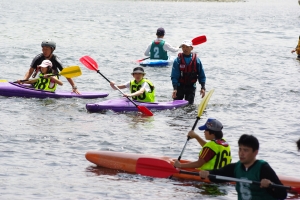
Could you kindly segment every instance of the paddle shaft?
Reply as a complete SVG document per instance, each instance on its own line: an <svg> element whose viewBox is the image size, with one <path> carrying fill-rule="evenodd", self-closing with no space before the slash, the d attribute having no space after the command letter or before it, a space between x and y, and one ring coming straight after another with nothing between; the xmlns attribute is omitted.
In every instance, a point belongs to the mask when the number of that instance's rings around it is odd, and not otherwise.
<svg viewBox="0 0 300 200"><path fill-rule="evenodd" d="M186 146L188 142L191 138L188 136L184 146L181 152L181 153L178 158L178 160L179 162L185 150ZM194 130L200 118L201 117L197 116L196 120L192 128L192 130Z"/></svg>
<svg viewBox="0 0 300 200"><path fill-rule="evenodd" d="M227 181L238 182L242 183L246 183L258 185L262 184L259 181L255 181L243 179L234 178L230 177L215 175L214 175L211 174L207 176L211 179L215 179ZM269 187L282 188L289 190L291 190L291 187L289 186L280 185L271 183ZM199 173L197 172L193 172L181 170L179 170L179 173L193 175L199 176Z"/></svg>
<svg viewBox="0 0 300 200"><path fill-rule="evenodd" d="M104 76L98 69L97 72L98 73L106 80L110 83L111 81ZM130 101L137 107L138 107L138 105L128 97L126 95L126 98ZM124 94L115 84L114 86L115 88L124 95Z"/></svg>

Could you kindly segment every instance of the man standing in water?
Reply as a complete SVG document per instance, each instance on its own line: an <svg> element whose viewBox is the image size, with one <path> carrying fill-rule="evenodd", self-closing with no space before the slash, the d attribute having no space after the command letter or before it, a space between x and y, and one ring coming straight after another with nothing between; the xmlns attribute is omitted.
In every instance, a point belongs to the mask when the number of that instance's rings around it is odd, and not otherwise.
<svg viewBox="0 0 300 200"><path fill-rule="evenodd" d="M157 37L154 41L149 44L144 54L145 56L149 56L150 54L150 59L155 59L168 60L168 56L167 51L176 52L180 49L179 48L175 48L173 47L168 43L163 40L164 34L165 36L165 32L164 28L158 28L156 33Z"/></svg>
<svg viewBox="0 0 300 200"><path fill-rule="evenodd" d="M37 71L37 66L44 60L50 60L52 63L52 69L54 73L54 74L58 73L58 70L63 70L63 67L61 62L58 57L54 54L53 53L56 48L56 44L54 41L48 40L46 40L41 43L42 51L42 53L38 54L32 61L32 62L28 71L24 77L24 80L28 80L30 78L31 74L34 79L37 74L38 70ZM77 87L71 78L67 78L68 81L72 87L73 92L77 94L80 94L78 90L77 91Z"/></svg>
<svg viewBox="0 0 300 200"><path fill-rule="evenodd" d="M238 194L238 199L241 200L251 200L249 199L258 200L281 199L285 199L287 196L287 192L285 188L280 188L270 187L273 183L283 185L274 171L266 161L255 159L258 153L259 147L259 143L256 137L249 135L245 134L240 137L238 141L239 149L239 158L240 160L236 163L232 163L222 168L214 170L206 171L200 171L199 174L201 178L207 178L209 174L236 178L249 180L254 181L258 181L262 184L258 185L236 182L236 190ZM214 179L210 179L211 181L216 182L227 182Z"/></svg>
<svg viewBox="0 0 300 200"><path fill-rule="evenodd" d="M196 87L197 79L201 86L200 94L202 98L205 96L205 86L206 78L202 64L200 60L195 53L192 52L193 48L192 41L188 40L182 41L181 47L183 52L178 54L178 57L174 60L171 75L171 77L173 88L172 98L175 100L182 100L183 98L189 102L189 104L193 104L194 102Z"/></svg>

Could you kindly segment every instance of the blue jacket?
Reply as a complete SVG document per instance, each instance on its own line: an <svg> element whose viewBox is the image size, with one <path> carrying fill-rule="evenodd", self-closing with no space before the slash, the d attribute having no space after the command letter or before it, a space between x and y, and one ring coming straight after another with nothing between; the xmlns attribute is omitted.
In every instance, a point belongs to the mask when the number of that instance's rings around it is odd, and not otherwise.
<svg viewBox="0 0 300 200"><path fill-rule="evenodd" d="M179 80L180 76L180 58L178 57L174 60L171 75L172 84L175 91L176 89L177 91L177 86L180 86ZM198 81L202 88L205 88L206 77L204 71L202 64L199 58L197 56L197 67L198 77ZM184 56L185 61L187 65L191 62L192 58L192 54L188 57ZM194 84L194 87L196 87L196 84Z"/></svg>

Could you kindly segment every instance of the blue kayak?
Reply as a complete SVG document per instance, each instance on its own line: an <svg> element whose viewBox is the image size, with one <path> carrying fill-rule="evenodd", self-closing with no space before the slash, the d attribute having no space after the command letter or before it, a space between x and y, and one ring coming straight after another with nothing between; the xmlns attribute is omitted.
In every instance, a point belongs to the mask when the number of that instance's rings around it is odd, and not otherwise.
<svg viewBox="0 0 300 200"><path fill-rule="evenodd" d="M168 60L163 60L157 59L159 60L153 59L147 59L142 61L141 60L140 65L146 67L146 66L153 67L165 67L171 64L172 61L170 59Z"/></svg>

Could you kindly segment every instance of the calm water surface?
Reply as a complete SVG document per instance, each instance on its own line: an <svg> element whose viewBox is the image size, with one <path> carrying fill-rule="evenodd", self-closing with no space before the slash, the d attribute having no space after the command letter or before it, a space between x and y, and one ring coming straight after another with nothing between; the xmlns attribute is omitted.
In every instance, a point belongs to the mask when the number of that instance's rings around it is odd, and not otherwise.
<svg viewBox="0 0 300 200"><path fill-rule="evenodd" d="M96 167L85 159L84 155L89 150L106 150L178 157L186 140L186 133L191 129L197 114L197 107L201 99L198 94L194 104L180 109L156 112L153 117L144 117L138 114L109 112L91 114L86 111L85 104L120 97L120 92L112 90L106 81L98 74L85 68L79 61L80 56L89 55L96 60L102 73L117 83L122 83L130 79L132 69L137 66L135 60L144 58L143 53L149 42L155 38L155 32L158 27L164 27L166 31L165 39L174 46L179 46L184 39L191 39L200 35L206 35L209 41L194 48L201 59L207 76L207 90L216 89L199 123L203 124L208 117L216 117L223 123L225 136L232 146L233 161L237 161L237 141L241 134L253 134L259 138L261 145L259 158L268 161L278 174L300 177L299 167L300 161L295 142L299 137L300 126L299 107L300 92L299 85L300 64L290 52L298 44L300 8L296 0L253 0L234 2L185 2L157 1L53 0L0 1L0 45L1 79L12 81L23 77L34 56L41 52L40 42L48 38L57 41L56 54L60 57L65 65L80 65L83 75L74 79L80 91L97 91L110 92L109 96L103 99L29 99L0 97L0 199L236 199L236 193L233 186L222 185L217 188L224 195L212 196L207 193L206 186L198 182L163 179L156 179ZM172 89L170 78L171 67L163 68L145 68L147 75L157 87L157 101L170 101ZM190 140L183 155L184 159L196 160L200 149L195 140ZM64 85L59 90L71 90L70 86L63 77Z"/></svg>

